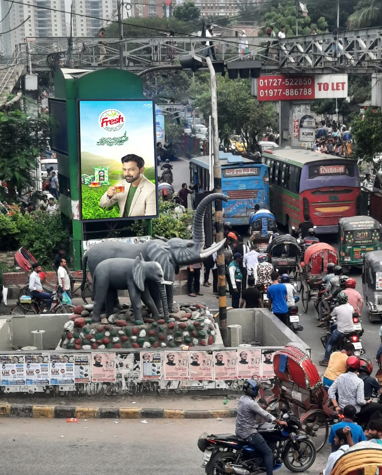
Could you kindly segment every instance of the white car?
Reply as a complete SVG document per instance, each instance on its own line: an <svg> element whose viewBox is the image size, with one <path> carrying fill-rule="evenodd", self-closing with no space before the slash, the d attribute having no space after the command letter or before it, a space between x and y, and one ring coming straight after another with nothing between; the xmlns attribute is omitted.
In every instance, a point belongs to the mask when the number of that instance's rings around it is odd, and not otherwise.
<svg viewBox="0 0 382 475"><path fill-rule="evenodd" d="M260 141L259 143L261 146L263 150L270 150L274 149L279 148L279 145L277 143L268 141Z"/></svg>
<svg viewBox="0 0 382 475"><path fill-rule="evenodd" d="M49 158L47 159L42 159L41 162L41 177L42 179L46 179L47 177L47 170L51 167L53 167L53 170L57 173L58 170L57 159Z"/></svg>
<svg viewBox="0 0 382 475"><path fill-rule="evenodd" d="M208 128L206 126L202 125L199 125L195 126L195 129L196 133L200 133L206 135L208 134Z"/></svg>

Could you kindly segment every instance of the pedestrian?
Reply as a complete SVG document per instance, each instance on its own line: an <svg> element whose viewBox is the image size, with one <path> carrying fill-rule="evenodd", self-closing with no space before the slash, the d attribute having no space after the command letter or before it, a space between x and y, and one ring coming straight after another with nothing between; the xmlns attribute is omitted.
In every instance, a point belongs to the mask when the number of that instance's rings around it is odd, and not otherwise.
<svg viewBox="0 0 382 475"><path fill-rule="evenodd" d="M245 59L246 55L249 53L248 46L248 41L247 39L245 30L242 30L241 33L241 37L239 45L238 54L239 52L239 59L241 60Z"/></svg>
<svg viewBox="0 0 382 475"><path fill-rule="evenodd" d="M351 431L345 431L341 428L335 432L334 442L335 448L336 446L336 451L330 454L325 468L320 475L330 475L335 464L338 459L348 450L350 446L348 441L348 437L347 433L351 435Z"/></svg>
<svg viewBox="0 0 382 475"><path fill-rule="evenodd" d="M233 291L233 289L229 273L229 266L231 263L233 259L233 253L227 241L226 242L224 246L224 252L225 266L226 280L228 287L228 291L232 297Z"/></svg>
<svg viewBox="0 0 382 475"><path fill-rule="evenodd" d="M238 242L234 244L233 253L237 252L241 254L243 258L240 264L240 269L242 273L243 278L242 279L242 290L245 290L247 285L247 269L246 265L245 260L246 255L249 253L249 249L247 245L245 245L243 241L243 238L240 234L238 237Z"/></svg>
<svg viewBox="0 0 382 475"><path fill-rule="evenodd" d="M239 253L234 253L234 259L229 265L229 273L230 279L232 286L232 308L239 308L241 291L242 285L243 276L240 268L240 264L242 260L242 255Z"/></svg>
<svg viewBox="0 0 382 475"><path fill-rule="evenodd" d="M54 198L49 198L48 203L48 205L46 211L50 216L58 211L58 207L57 206L54 202Z"/></svg>
<svg viewBox="0 0 382 475"><path fill-rule="evenodd" d="M217 61L215 53L215 48L212 41L208 39L205 44L206 48L205 49L205 57L209 56L213 61ZM212 24L207 24L206 29L205 35L207 38L211 38L214 36L213 31Z"/></svg>
<svg viewBox="0 0 382 475"><path fill-rule="evenodd" d="M35 210L35 208L32 202L29 202L26 209L26 213L31 214L33 214Z"/></svg>
<svg viewBox="0 0 382 475"><path fill-rule="evenodd" d="M100 55L98 59L98 65L101 65L103 62L105 58L106 52L106 48L105 44L102 40L105 36L105 29L103 28L101 28L98 33L98 39L99 37L98 46Z"/></svg>
<svg viewBox="0 0 382 475"><path fill-rule="evenodd" d="M271 48L272 43L273 45L273 41L269 40L267 43L267 44L265 52L265 56L268 60L268 58L272 59L274 58L274 54L273 47ZM268 26L270 27L267 27L265 32L268 37L271 38L275 38L276 36L274 31L273 26Z"/></svg>
<svg viewBox="0 0 382 475"><path fill-rule="evenodd" d="M188 206L188 195L194 193L192 190L187 187L187 183L182 183L181 189L179 190L178 195L178 196L181 201L181 205L183 205L187 210Z"/></svg>
<svg viewBox="0 0 382 475"><path fill-rule="evenodd" d="M245 308L263 308L262 296L259 290L255 286L255 281L253 277L249 275L248 280L248 286L242 293L242 298L240 302L240 308L243 308L245 305Z"/></svg>
<svg viewBox="0 0 382 475"><path fill-rule="evenodd" d="M50 192L54 197L57 201L58 199L58 179L56 175L56 172L53 171L52 174L50 181Z"/></svg>
<svg viewBox="0 0 382 475"><path fill-rule="evenodd" d="M283 284L279 283L279 274L277 271L273 271L271 277L272 281L272 285L268 288L267 293L268 298L270 306L274 315L280 319L280 321L286 325L288 322L287 292L287 287Z"/></svg>
<svg viewBox="0 0 382 475"><path fill-rule="evenodd" d="M279 39L285 39L286 37L286 27L283 25L282 25L279 32L278 31L278 35L277 35Z"/></svg>
<svg viewBox="0 0 382 475"><path fill-rule="evenodd" d="M204 295L200 292L200 277L202 264L200 263L196 263L194 264L190 264L187 268L188 279L187 281L188 291L188 295L191 297L195 297L198 295L200 296Z"/></svg>
<svg viewBox="0 0 382 475"><path fill-rule="evenodd" d="M173 61L175 56L175 44L174 38L175 34L173 30L170 30L167 34L167 35L169 38L170 39L166 42L167 48L167 59L170 59L168 60Z"/></svg>
<svg viewBox="0 0 382 475"><path fill-rule="evenodd" d="M343 410L343 417L344 417L342 421L331 426L328 441L328 443L332 445L332 451L336 450L334 441L336 432L338 429L342 429L346 427L349 427L351 431L353 442L356 443L367 440L362 428L354 420L357 412L355 407L351 405L346 405Z"/></svg>
<svg viewBox="0 0 382 475"><path fill-rule="evenodd" d="M44 291L41 284L41 280L39 274L42 270L41 266L37 263L32 263L32 272L29 278L29 289L31 297L40 300L46 300L45 308L43 311L43 313L49 312L51 307L52 301L52 295L49 293Z"/></svg>
<svg viewBox="0 0 382 475"><path fill-rule="evenodd" d="M71 287L69 275L67 270L67 266L66 259L62 258L60 261L60 264L57 272L58 282L58 290L61 294L65 291L71 299Z"/></svg>
<svg viewBox="0 0 382 475"><path fill-rule="evenodd" d="M329 388L340 375L346 373L346 364L347 358L353 355L355 350L354 345L349 342L345 343L344 347L340 352L339 350L332 353L329 360L328 365L323 377L323 384L325 389L328 390Z"/></svg>
<svg viewBox="0 0 382 475"><path fill-rule="evenodd" d="M250 276L256 279L257 274L258 258L260 254L258 251L258 247L257 245L253 245L253 249L244 255L243 260L244 265L245 265L248 277L249 278Z"/></svg>
<svg viewBox="0 0 382 475"><path fill-rule="evenodd" d="M47 211L48 203L48 199L47 195L44 194L41 201L39 206L41 211Z"/></svg>
<svg viewBox="0 0 382 475"><path fill-rule="evenodd" d="M272 281L272 274L274 271L274 267L269 261L268 255L264 254L260 254L258 257L258 261L259 263L257 268L256 285L258 286L263 285L267 285L267 286L271 285Z"/></svg>

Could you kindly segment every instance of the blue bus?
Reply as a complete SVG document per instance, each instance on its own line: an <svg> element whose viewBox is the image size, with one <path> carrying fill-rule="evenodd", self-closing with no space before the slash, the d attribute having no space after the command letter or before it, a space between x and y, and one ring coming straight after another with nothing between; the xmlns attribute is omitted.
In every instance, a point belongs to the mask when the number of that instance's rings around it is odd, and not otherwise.
<svg viewBox="0 0 382 475"><path fill-rule="evenodd" d="M259 204L261 208L269 209L269 185L268 170L267 166L261 163L254 162L253 160L221 151L219 154L222 172L222 192L229 197L228 202L223 202L224 214L224 219L234 225L249 225L249 214L253 211L255 204ZM213 187L213 177L210 176L210 160L208 156L201 156L190 160L190 183L197 186L198 192L208 191L212 191Z"/></svg>

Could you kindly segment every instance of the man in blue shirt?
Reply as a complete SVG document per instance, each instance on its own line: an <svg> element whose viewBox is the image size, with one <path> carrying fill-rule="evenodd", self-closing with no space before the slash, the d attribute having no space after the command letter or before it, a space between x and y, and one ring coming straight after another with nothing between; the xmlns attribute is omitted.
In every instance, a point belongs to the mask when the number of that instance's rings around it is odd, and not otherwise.
<svg viewBox="0 0 382 475"><path fill-rule="evenodd" d="M346 428L344 427L349 427L351 431L353 441L356 443L367 440L365 435L361 426L354 422L355 417L357 412L355 407L351 405L344 406L343 413L344 419L340 422L331 426L328 443L332 445L332 451L336 450L334 443L334 439L336 430Z"/></svg>
<svg viewBox="0 0 382 475"><path fill-rule="evenodd" d="M272 284L268 289L267 294L270 304L272 312L286 325L288 321L287 293L287 289L285 285L279 283L279 273L275 271L271 274Z"/></svg>

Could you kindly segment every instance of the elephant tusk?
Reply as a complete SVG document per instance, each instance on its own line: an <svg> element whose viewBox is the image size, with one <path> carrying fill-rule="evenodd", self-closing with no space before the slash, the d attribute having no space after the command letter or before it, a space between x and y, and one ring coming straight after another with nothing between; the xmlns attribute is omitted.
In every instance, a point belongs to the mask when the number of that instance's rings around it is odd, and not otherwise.
<svg viewBox="0 0 382 475"><path fill-rule="evenodd" d="M161 284L164 285L173 285L174 282L170 281L162 281Z"/></svg>
<svg viewBox="0 0 382 475"><path fill-rule="evenodd" d="M204 259L210 256L215 252L219 250L222 246L224 246L226 239L222 239L224 240L217 243L214 243L213 245L206 249L202 251L201 250L200 257L202 259Z"/></svg>

